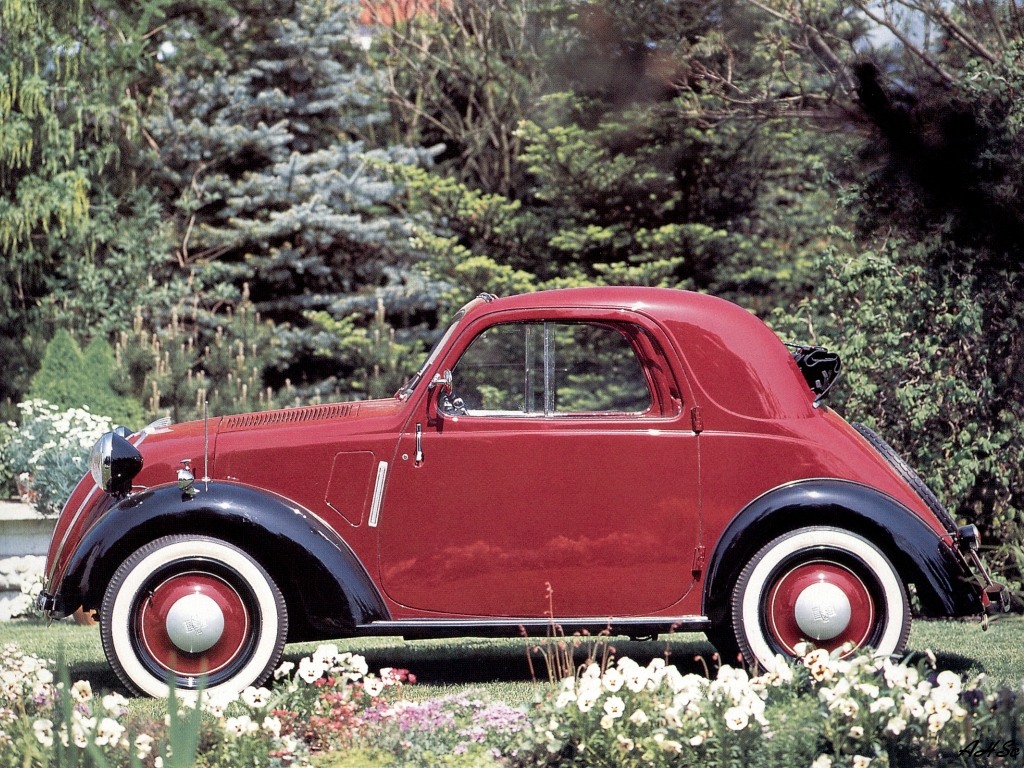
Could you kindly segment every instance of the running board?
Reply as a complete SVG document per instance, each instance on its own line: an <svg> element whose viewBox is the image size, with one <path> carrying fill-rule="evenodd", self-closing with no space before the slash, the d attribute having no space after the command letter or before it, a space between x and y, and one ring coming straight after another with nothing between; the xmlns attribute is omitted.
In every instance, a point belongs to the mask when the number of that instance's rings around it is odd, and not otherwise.
<svg viewBox="0 0 1024 768"><path fill-rule="evenodd" d="M539 618L435 619L412 619L400 621L376 621L356 627L359 635L400 635L412 638L472 636L497 637L522 635L541 636L552 634L552 628L556 626L563 635L583 631L593 634L627 635L633 637L648 636L676 632L703 632L712 625L706 616L687 616L671 617L624 617Z"/></svg>

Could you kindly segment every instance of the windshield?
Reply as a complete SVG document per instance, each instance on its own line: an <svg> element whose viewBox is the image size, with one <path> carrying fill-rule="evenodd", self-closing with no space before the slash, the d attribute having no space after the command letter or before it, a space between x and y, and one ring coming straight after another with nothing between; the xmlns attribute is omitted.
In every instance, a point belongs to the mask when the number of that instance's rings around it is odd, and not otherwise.
<svg viewBox="0 0 1024 768"><path fill-rule="evenodd" d="M403 400L408 398L433 364L443 348L445 348L468 311L482 303L493 301L495 297L489 294L481 294L461 308L454 316L445 332L435 345L418 371L399 391L396 396Z"/></svg>

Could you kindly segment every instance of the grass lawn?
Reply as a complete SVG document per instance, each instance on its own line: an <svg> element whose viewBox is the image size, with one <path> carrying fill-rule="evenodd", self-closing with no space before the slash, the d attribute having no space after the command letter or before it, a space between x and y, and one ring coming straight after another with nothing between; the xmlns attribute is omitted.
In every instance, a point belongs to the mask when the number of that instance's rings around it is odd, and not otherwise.
<svg viewBox="0 0 1024 768"><path fill-rule="evenodd" d="M475 639L407 641L395 638L360 638L337 641L338 648L364 655L372 672L384 667L405 668L417 676L418 684L405 690L409 698L426 698L469 688L485 689L491 696L513 704L529 702L547 680L547 669L541 656L533 654L533 667L538 681L532 680L525 639L519 638L496 640ZM918 621L914 625L909 647L912 652L934 651L940 668L949 669L971 677L984 672L991 686L1018 687L1024 679L1024 655L1020 651L1024 617L1013 616L993 621L986 633L979 622ZM116 690L126 693L103 656L98 628L62 622L49 625L32 621L0 622L0 644L15 643L22 651L48 658L63 657L68 663L71 680L88 679L95 690ZM701 634L680 634L649 642L632 642L620 637L610 640L618 656L628 656L643 664L655 656L664 656L684 672L701 672L712 663L713 648ZM286 647L286 658L296 662L313 651L318 644L293 644Z"/></svg>

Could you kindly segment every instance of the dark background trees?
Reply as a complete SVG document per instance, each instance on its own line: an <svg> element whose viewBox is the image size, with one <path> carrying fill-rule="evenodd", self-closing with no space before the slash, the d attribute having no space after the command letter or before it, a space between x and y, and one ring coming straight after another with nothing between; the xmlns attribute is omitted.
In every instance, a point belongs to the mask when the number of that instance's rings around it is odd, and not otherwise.
<svg viewBox="0 0 1024 768"><path fill-rule="evenodd" d="M785 3L774 0L590 0L311 0L271 4L226 0L131 4L97 0L80 8L23 0L0 9L0 325L0 397L12 413L57 329L70 329L83 349L96 337L115 345L111 386L154 414L194 415L204 399L223 411L392 392L454 305L481 290L505 292L584 283L643 283L714 291L757 311L789 339L827 343L843 353L848 374L832 402L881 431L912 459L952 508L1014 542L1024 505L1024 368L1021 363L1022 107L1024 37L1017 5L993 0Z"/></svg>

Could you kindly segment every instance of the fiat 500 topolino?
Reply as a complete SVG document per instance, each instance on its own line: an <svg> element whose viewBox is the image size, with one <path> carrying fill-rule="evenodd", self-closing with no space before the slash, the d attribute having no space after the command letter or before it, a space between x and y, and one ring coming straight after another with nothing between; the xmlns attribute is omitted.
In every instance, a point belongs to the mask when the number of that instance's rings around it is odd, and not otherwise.
<svg viewBox="0 0 1024 768"><path fill-rule="evenodd" d="M801 640L829 649L870 646L887 655L904 651L911 624L911 593L924 617L967 617L1006 606L1006 591L990 580L978 555L978 529L957 524L913 471L873 431L845 421L820 401L838 375L839 359L819 347L788 348L752 314L719 298L668 289L592 288L475 299L459 312L418 373L392 398L242 414L107 433L92 451L91 471L74 490L55 528L39 607L56 618L82 607L97 612L104 651L121 680L133 691L163 696L169 680L181 688L239 689L263 680L278 666L285 643L356 635L491 636L560 627L645 637L668 631L703 631L727 659L769 667L778 654L793 656Z"/></svg>

